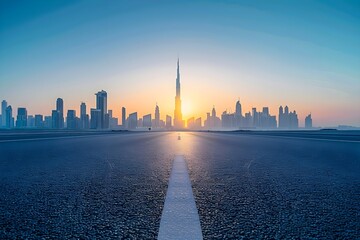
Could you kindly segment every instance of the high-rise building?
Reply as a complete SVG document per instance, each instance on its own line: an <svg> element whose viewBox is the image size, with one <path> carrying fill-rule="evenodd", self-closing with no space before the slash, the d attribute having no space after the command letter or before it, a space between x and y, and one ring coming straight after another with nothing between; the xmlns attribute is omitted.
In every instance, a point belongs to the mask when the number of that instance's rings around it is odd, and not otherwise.
<svg viewBox="0 0 360 240"><path fill-rule="evenodd" d="M312 118L310 113L307 117L306 115L305 122L305 128L309 129L312 128Z"/></svg>
<svg viewBox="0 0 360 240"><path fill-rule="evenodd" d="M172 126L172 117L168 115L166 115L166 121L165 125L167 129L170 129Z"/></svg>
<svg viewBox="0 0 360 240"><path fill-rule="evenodd" d="M260 113L259 114L259 127L261 128L268 129L272 129L277 127L277 125L276 116L271 116L268 107L263 107L263 111Z"/></svg>
<svg viewBox="0 0 360 240"><path fill-rule="evenodd" d="M199 129L198 130L202 128L202 121L201 117L200 117L196 119L195 122L195 129Z"/></svg>
<svg viewBox="0 0 360 240"><path fill-rule="evenodd" d="M204 122L204 127L207 129L217 129L221 127L221 120L220 118L216 116L216 112L215 107L214 105L210 116L210 113L207 113L207 118Z"/></svg>
<svg viewBox="0 0 360 240"><path fill-rule="evenodd" d="M146 114L148 115L144 115L143 118L142 126L147 128L151 128L152 126L152 119L151 114Z"/></svg>
<svg viewBox="0 0 360 240"><path fill-rule="evenodd" d="M28 115L27 118L27 127L30 128L34 128L35 126L35 119L33 115Z"/></svg>
<svg viewBox="0 0 360 240"><path fill-rule="evenodd" d="M174 127L177 128L183 128L184 126L184 122L182 118L181 101L181 92L180 79L179 60L178 58L177 65L177 69L176 88L175 104L174 119Z"/></svg>
<svg viewBox="0 0 360 240"><path fill-rule="evenodd" d="M83 116L87 114L86 111L86 103L82 102L80 106L80 116Z"/></svg>
<svg viewBox="0 0 360 240"><path fill-rule="evenodd" d="M298 116L296 112L297 111L292 111L294 112L290 112L289 115L289 128L294 129L295 129L299 127Z"/></svg>
<svg viewBox="0 0 360 240"><path fill-rule="evenodd" d="M113 112L112 110L108 110L109 123L109 127L112 129L117 128L118 126L118 118L113 117Z"/></svg>
<svg viewBox="0 0 360 240"><path fill-rule="evenodd" d="M235 113L235 127L238 128L242 127L242 117L243 119L242 112L242 107L239 99L236 103L235 110L236 108Z"/></svg>
<svg viewBox="0 0 360 240"><path fill-rule="evenodd" d="M108 113L106 114L105 115L105 119L103 129L108 129L110 126L110 118Z"/></svg>
<svg viewBox="0 0 360 240"><path fill-rule="evenodd" d="M58 98L56 102L56 111L58 111L58 119L56 119L60 122L57 124L55 124L59 127L56 127L61 129L64 128L64 106L63 99L59 98Z"/></svg>
<svg viewBox="0 0 360 240"><path fill-rule="evenodd" d="M154 126L155 128L159 128L160 126L160 113L158 105L156 103L155 112L155 119L154 124L155 122Z"/></svg>
<svg viewBox="0 0 360 240"><path fill-rule="evenodd" d="M235 110L236 108L235 115L240 116L242 116L242 107L240 102L239 99L236 103Z"/></svg>
<svg viewBox="0 0 360 240"><path fill-rule="evenodd" d="M25 108L19 107L21 108L18 108L17 114L16 127L19 128L23 128L27 127L27 112L26 108Z"/></svg>
<svg viewBox="0 0 360 240"><path fill-rule="evenodd" d="M109 124L111 129L117 128L118 126L118 118L116 118L112 117L111 119L110 117L110 121Z"/></svg>
<svg viewBox="0 0 360 240"><path fill-rule="evenodd" d="M139 118L137 124L137 128L142 128L143 126L143 119L141 118Z"/></svg>
<svg viewBox="0 0 360 240"><path fill-rule="evenodd" d="M128 129L136 129L138 125L138 121L137 112L133 112L135 113L131 113L128 118Z"/></svg>
<svg viewBox="0 0 360 240"><path fill-rule="evenodd" d="M103 90L95 94L96 96L96 109L100 110L100 125L102 129L108 128L109 124L107 121L109 118L104 115L108 114L107 112L107 92Z"/></svg>
<svg viewBox="0 0 360 240"><path fill-rule="evenodd" d="M288 106L285 106L285 111L284 112L285 114L289 114L289 110Z"/></svg>
<svg viewBox="0 0 360 240"><path fill-rule="evenodd" d="M194 129L195 127L195 119L196 118L192 117L188 119L187 122L187 128L190 129Z"/></svg>
<svg viewBox="0 0 360 240"><path fill-rule="evenodd" d="M222 128L229 129L235 129L237 128L236 119L236 115L233 113L229 113L226 111L225 110L221 116L221 120Z"/></svg>
<svg viewBox="0 0 360 240"><path fill-rule="evenodd" d="M80 106L80 128L83 129L88 129L89 127L89 116L86 111L86 103L82 102Z"/></svg>
<svg viewBox="0 0 360 240"><path fill-rule="evenodd" d="M125 130L126 126L126 108L124 107L122 107L122 128L124 128Z"/></svg>
<svg viewBox="0 0 360 240"><path fill-rule="evenodd" d="M1 123L0 127L6 127L6 116L7 102L4 100L3 99L1 106L1 114L2 122L1 120L2 124Z"/></svg>
<svg viewBox="0 0 360 240"><path fill-rule="evenodd" d="M244 118L243 123L243 127L246 128L251 128L252 126L252 117L250 112L247 113L246 112Z"/></svg>
<svg viewBox="0 0 360 240"><path fill-rule="evenodd" d="M40 128L44 127L43 119L43 115L37 114L35 116L35 126L36 128Z"/></svg>
<svg viewBox="0 0 360 240"><path fill-rule="evenodd" d="M164 120L160 120L160 121L159 125L160 123L160 128L165 128L166 127L165 122Z"/></svg>
<svg viewBox="0 0 360 240"><path fill-rule="evenodd" d="M93 129L99 129L103 128L101 126L101 111L100 109L96 109L92 108L90 111L91 116L90 123L90 128Z"/></svg>
<svg viewBox="0 0 360 240"><path fill-rule="evenodd" d="M281 128L285 127L284 126L284 118L283 120L284 116L283 107L281 106L280 105L279 110L278 123L278 127Z"/></svg>
<svg viewBox="0 0 360 240"><path fill-rule="evenodd" d="M47 128L52 128L52 116L45 116L44 119L44 127Z"/></svg>
<svg viewBox="0 0 360 240"><path fill-rule="evenodd" d="M12 115L12 109L11 105L10 105L6 107L5 114L6 118L5 119L5 127L9 129L9 128L13 128L14 124L14 121Z"/></svg>
<svg viewBox="0 0 360 240"><path fill-rule="evenodd" d="M76 111L74 110L68 110L67 113L66 122L67 124L67 128L70 129L75 129L77 128L76 119Z"/></svg>
<svg viewBox="0 0 360 240"><path fill-rule="evenodd" d="M259 115L260 115L258 111L257 113L257 109L255 108L256 107L252 108L252 127L254 127L255 128L260 126L259 122L260 118L259 120Z"/></svg>
<svg viewBox="0 0 360 240"><path fill-rule="evenodd" d="M216 117L216 111L214 106L213 105L212 114L211 116L213 117Z"/></svg>
<svg viewBox="0 0 360 240"><path fill-rule="evenodd" d="M267 107L263 107L263 109L262 113L267 116L269 115L269 108Z"/></svg>
<svg viewBox="0 0 360 240"><path fill-rule="evenodd" d="M56 129L60 129L60 119L59 121L60 116L60 112L56 110L52 110L51 120L52 120L51 128Z"/></svg>
<svg viewBox="0 0 360 240"><path fill-rule="evenodd" d="M291 129L298 128L298 117L296 111L290 112L288 106L285 106L284 113L282 106L280 106L279 111L279 128Z"/></svg>

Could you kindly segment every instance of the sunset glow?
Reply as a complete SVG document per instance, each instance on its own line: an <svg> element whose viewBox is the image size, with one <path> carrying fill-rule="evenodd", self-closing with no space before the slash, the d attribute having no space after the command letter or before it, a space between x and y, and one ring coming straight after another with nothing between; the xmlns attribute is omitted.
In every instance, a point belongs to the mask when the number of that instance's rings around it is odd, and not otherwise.
<svg viewBox="0 0 360 240"><path fill-rule="evenodd" d="M299 113L300 125L303 125L304 117L311 112L317 126L332 126L340 124L360 126L360 80L360 48L358 43L360 39L358 11L360 7L315 2L299 9L300 2L286 2L282 9L265 1L257 4L251 1L242 3L213 2L205 4L201 1L197 2L152 3L148 2L134 3L75 2L67 3L22 5L23 15L16 4L8 4L0 9L2 18L0 29L0 96L16 107L27 107L29 114L50 114L58 97L64 98L64 108L79 111L79 105L83 100L90 108L95 106L94 93L102 89L108 91L108 103L117 118L121 118L121 107L126 106L129 112L137 111L140 116L154 112L155 104L159 104L161 117L174 114L174 102L177 55L181 60L182 108L185 120L192 116L204 118L214 105L219 115L224 111L234 111L235 103L240 98L245 113L253 108L269 107L272 114L276 114L280 105L288 105ZM323 9L324 20L318 20L316 9ZM343 15L347 10L355 14Z"/></svg>

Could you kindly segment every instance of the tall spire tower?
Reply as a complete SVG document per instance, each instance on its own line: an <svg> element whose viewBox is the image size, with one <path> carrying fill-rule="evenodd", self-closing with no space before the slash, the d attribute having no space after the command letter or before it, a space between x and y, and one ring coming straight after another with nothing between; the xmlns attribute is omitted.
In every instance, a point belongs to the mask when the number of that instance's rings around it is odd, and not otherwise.
<svg viewBox="0 0 360 240"><path fill-rule="evenodd" d="M176 88L175 104L174 119L174 127L177 128L182 128L184 127L184 123L182 119L181 105L180 82L180 75L179 64L179 60L178 58L177 65L177 69Z"/></svg>

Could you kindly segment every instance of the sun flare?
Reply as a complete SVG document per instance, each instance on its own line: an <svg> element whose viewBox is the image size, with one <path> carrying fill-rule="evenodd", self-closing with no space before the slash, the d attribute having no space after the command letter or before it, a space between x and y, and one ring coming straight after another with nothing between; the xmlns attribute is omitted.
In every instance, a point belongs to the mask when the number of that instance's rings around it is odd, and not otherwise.
<svg viewBox="0 0 360 240"><path fill-rule="evenodd" d="M191 102L189 102L185 100L185 101L182 102L182 110L183 118L184 120L190 117L191 117L192 111L192 107Z"/></svg>

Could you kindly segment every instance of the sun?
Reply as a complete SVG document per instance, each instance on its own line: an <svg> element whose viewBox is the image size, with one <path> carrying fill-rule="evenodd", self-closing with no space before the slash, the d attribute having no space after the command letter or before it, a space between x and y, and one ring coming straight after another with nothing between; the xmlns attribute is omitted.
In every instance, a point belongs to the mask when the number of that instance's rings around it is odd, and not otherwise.
<svg viewBox="0 0 360 240"><path fill-rule="evenodd" d="M182 114L184 119L186 119L190 117L191 117L192 111L192 107L191 103L185 100L186 101L182 101Z"/></svg>

